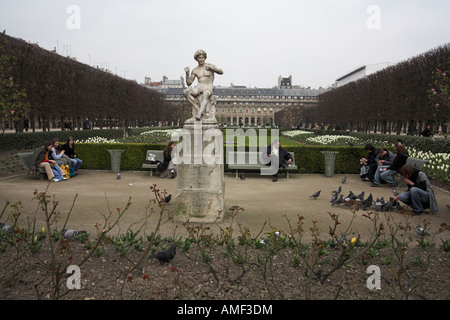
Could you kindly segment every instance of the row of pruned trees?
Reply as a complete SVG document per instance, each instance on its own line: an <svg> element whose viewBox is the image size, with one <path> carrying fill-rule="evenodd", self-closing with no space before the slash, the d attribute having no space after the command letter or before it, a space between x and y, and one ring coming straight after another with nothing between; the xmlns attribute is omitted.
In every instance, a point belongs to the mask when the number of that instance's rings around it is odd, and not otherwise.
<svg viewBox="0 0 450 320"><path fill-rule="evenodd" d="M319 102L317 107L311 108L305 108L304 119L310 122L325 123L333 128L355 130L367 132L372 131L384 133L403 132L419 133L426 125L430 124L435 132L440 126L446 133L449 116L450 102L448 94L448 76L450 69L450 44L445 44L427 52L340 87L335 88L319 95ZM441 96L440 103L434 98L437 94Z"/></svg>
<svg viewBox="0 0 450 320"><path fill-rule="evenodd" d="M174 108L171 104L165 101L163 95L140 85L134 81L128 80L100 69L92 67L18 39L0 33L0 56L10 60L12 67L7 77L12 78L19 87L25 89L26 95L25 101L30 106L28 114L23 114L22 119L29 119L31 129L37 123L45 130L49 129L51 123L58 123L61 127L65 123L70 122L72 128L79 129L83 126L83 122L88 118L91 128L93 124L102 127L129 127L151 125L167 121ZM23 126L21 120L19 127Z"/></svg>

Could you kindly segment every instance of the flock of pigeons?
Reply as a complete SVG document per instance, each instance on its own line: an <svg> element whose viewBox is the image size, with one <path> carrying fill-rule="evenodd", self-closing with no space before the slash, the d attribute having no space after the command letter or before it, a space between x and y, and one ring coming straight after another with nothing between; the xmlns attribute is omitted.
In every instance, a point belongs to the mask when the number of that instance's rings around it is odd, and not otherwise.
<svg viewBox="0 0 450 320"><path fill-rule="evenodd" d="M382 197L380 198L378 197L374 200L372 193L366 198L364 198L365 194L364 190L360 194L356 195L350 190L348 195L344 197L342 193L342 186L339 186L336 190L332 191L332 197L330 201L332 206L352 207L356 206L357 209L368 210L373 206L374 206L375 211L396 211L401 212L405 210L396 199L392 197L387 201ZM320 195L321 189L310 196L310 198L317 199ZM342 178L342 183L346 183L346 177ZM394 190L394 195L396 196L399 194Z"/></svg>

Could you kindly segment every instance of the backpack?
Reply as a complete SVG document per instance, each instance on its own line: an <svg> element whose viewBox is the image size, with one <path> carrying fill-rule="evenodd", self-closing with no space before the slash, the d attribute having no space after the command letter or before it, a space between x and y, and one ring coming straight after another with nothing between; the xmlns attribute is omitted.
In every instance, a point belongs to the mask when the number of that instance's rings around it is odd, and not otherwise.
<svg viewBox="0 0 450 320"><path fill-rule="evenodd" d="M72 167L69 167L69 176L72 177L76 176L77 174Z"/></svg>

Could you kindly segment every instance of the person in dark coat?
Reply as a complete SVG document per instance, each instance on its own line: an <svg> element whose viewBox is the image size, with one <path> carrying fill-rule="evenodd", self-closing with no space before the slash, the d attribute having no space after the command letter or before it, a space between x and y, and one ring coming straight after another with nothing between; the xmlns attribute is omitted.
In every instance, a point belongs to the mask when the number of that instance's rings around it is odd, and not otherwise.
<svg viewBox="0 0 450 320"><path fill-rule="evenodd" d="M69 137L68 140L61 148L70 159L72 169L73 169L76 173L82 164L82 160L78 158L77 157L75 150L75 143L73 137Z"/></svg>
<svg viewBox="0 0 450 320"><path fill-rule="evenodd" d="M391 187L395 187L399 184L394 180L393 176L399 172L402 167L406 164L407 159L409 155L406 149L406 146L400 143L396 143L394 146L396 152L396 156L393 161L391 165L387 168L381 169L380 179L385 181L391 185Z"/></svg>
<svg viewBox="0 0 450 320"><path fill-rule="evenodd" d="M433 135L431 130L431 126L429 125L427 125L427 126L423 132L420 134L424 137L432 137Z"/></svg>
<svg viewBox="0 0 450 320"><path fill-rule="evenodd" d="M271 144L267 146L267 148L266 153L269 158L270 156L270 161L268 165L271 165L272 161L274 161L276 165L278 161L278 168L281 168L286 169L288 165L292 163L293 158L291 154L285 149L282 147L280 141L277 139ZM278 174L278 170L273 176L272 182L277 182Z"/></svg>
<svg viewBox="0 0 450 320"><path fill-rule="evenodd" d="M367 167L368 167L368 169L365 177L361 178L365 181L369 181L373 182L374 176L378 166L377 161L377 151L375 147L370 143L369 143L365 145L365 151L369 153L368 154L367 158L364 158L360 159L360 163Z"/></svg>
<svg viewBox="0 0 450 320"><path fill-rule="evenodd" d="M438 213L438 206L436 198L430 182L425 173L411 165L404 165L400 170L400 174L404 179L409 189L397 196L395 200L398 200L412 207L413 215L419 215L423 213L425 209L429 209L433 213Z"/></svg>
<svg viewBox="0 0 450 320"><path fill-rule="evenodd" d="M160 177L166 178L165 177L175 178L177 174L176 167L173 162L172 156L172 152L175 147L176 146L174 141L170 141L163 151L163 155L164 159L163 162L158 164L157 169L160 173Z"/></svg>

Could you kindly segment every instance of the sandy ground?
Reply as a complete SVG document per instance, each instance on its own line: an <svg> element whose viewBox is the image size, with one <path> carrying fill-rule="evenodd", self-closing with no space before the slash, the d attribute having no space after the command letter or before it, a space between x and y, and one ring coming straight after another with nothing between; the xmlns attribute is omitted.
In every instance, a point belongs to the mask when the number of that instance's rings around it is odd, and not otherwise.
<svg viewBox="0 0 450 320"><path fill-rule="evenodd" d="M156 184L157 188L174 196L178 182L174 179L163 179L157 176L150 176L148 172L122 172L122 177L119 181L114 174L108 171L81 170L79 175L67 181L50 184L46 181L32 178L28 179L23 175L0 179L0 202L2 210L7 199L12 203L22 201L20 220L26 227L27 219L37 214L37 227L39 231L44 224L43 213L38 208L38 202L32 198L34 190L43 191L49 186L48 191L58 202L59 217L56 227L62 226L75 198L78 194L68 225L69 229L85 230L94 235L97 223L104 224L103 215L108 215L110 209L116 217L118 208L124 208L130 196L132 204L113 233L124 233L128 227L136 228L143 225L146 213L152 208L157 212L158 208L151 200L155 198L149 186ZM261 176L257 173L247 174L245 180L236 179L233 173L225 173L225 192L226 208L238 206L244 209L234 220L233 228L238 232L240 226L247 227L254 236L262 230L267 231L273 228L288 233L289 229L288 219L295 228L299 215L304 217L305 238L308 238L313 220L317 222L324 239L328 239L328 232L332 222L329 213L338 214L341 224L338 230L343 231L349 227L353 214L350 208L331 206L331 192L341 185L344 197L352 190L356 195L365 190L365 197L372 193L374 198L383 196L386 200L393 195L391 188L384 186L377 188L370 187L370 183L361 181L358 175L348 175L346 183L342 183L342 175L327 177L323 175L293 174L287 180L281 173L277 183L271 182L271 177ZM394 211L389 214L397 222L408 222L414 227L425 219L431 223L427 230L431 232L437 231L441 223L450 224L450 198L449 193L441 189L434 189L441 210L435 215L412 216ZM356 235L360 234L363 239L370 236L372 228L370 220L363 216L367 211L356 211L350 230ZM187 236L187 231L181 222L170 221L161 226L161 236ZM231 217L228 209L221 224L211 225L211 233L230 225ZM154 230L157 214L153 214L148 220L145 229L146 234ZM320 196L316 199L309 197L318 190L322 190ZM450 236L450 231L446 231L439 236L447 240ZM6 214L12 210L8 209L2 217L1 222L6 221ZM170 213L174 200L166 206ZM380 213L380 219L385 220L385 213ZM405 191L405 186L397 191Z"/></svg>

